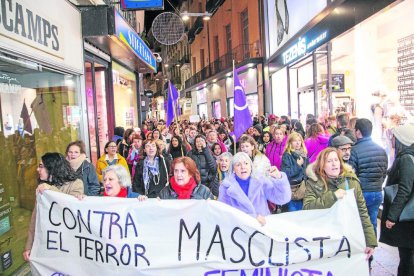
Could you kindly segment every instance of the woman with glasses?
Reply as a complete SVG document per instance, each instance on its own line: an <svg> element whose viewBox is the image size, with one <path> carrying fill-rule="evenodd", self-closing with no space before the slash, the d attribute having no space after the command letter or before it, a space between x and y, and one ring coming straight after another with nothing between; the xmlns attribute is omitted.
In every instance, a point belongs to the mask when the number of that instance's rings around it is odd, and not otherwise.
<svg viewBox="0 0 414 276"><path fill-rule="evenodd" d="M36 193L42 194L45 190L49 190L63 193L77 197L84 195L84 186L82 180L77 178L78 177L71 167L69 163L62 154L54 152L52 153L47 153L42 156L37 170L39 177L39 185L37 186ZM26 261L29 261L31 251L34 240L35 229L36 225L36 206L33 211L29 228L28 235L23 256Z"/></svg>
<svg viewBox="0 0 414 276"><path fill-rule="evenodd" d="M142 158L137 165L133 181L133 191L146 196L150 198L155 198L159 196L159 192L169 183L168 178L169 175L170 161L162 155L158 146L155 139L150 139L143 142L143 149Z"/></svg>
<svg viewBox="0 0 414 276"><path fill-rule="evenodd" d="M117 152L117 146L115 142L111 141L106 143L105 148L105 154L100 157L97 162L96 168L96 172L100 183L103 183L102 171L107 167L109 166L118 164L123 166L129 171L128 165L125 158L119 154Z"/></svg>

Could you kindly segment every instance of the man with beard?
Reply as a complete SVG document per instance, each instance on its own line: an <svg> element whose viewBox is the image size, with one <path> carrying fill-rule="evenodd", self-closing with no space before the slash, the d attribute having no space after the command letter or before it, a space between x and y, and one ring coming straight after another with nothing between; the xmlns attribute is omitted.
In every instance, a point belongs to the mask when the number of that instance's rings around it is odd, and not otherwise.
<svg viewBox="0 0 414 276"><path fill-rule="evenodd" d="M342 154L342 158L345 163L348 163L349 160L351 155L351 149L353 144L354 144L352 140L346 136L336 136L332 141L332 146L340 150Z"/></svg>

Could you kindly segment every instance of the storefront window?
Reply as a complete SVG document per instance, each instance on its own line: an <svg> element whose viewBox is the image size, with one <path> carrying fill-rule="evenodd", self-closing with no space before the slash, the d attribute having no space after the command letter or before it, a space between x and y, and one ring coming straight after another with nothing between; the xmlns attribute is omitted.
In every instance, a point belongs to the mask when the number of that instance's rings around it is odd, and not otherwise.
<svg viewBox="0 0 414 276"><path fill-rule="evenodd" d="M228 103L228 115L231 117L235 116L234 115L234 98L229 98L227 99Z"/></svg>
<svg viewBox="0 0 414 276"><path fill-rule="evenodd" d="M249 110L252 117L258 115L258 94L256 93L254 94L252 94L246 95L246 100L248 107Z"/></svg>
<svg viewBox="0 0 414 276"><path fill-rule="evenodd" d="M124 127L125 129L134 127L138 126L138 116L137 99L136 78L134 73L128 70L124 67L114 62L112 63L113 75L114 98L115 116L115 125Z"/></svg>
<svg viewBox="0 0 414 276"><path fill-rule="evenodd" d="M287 77L287 73L286 68L283 68L272 75L271 79L273 96L273 113L279 116L286 115L288 115L288 104L289 106L288 100Z"/></svg>
<svg viewBox="0 0 414 276"><path fill-rule="evenodd" d="M414 54L414 32L412 26L406 22L411 22L412 12L414 5L414 1L404 1L391 8L378 13L360 24L347 33L332 41L332 74L344 75L344 92L333 93L334 110L352 110L355 104L357 117L369 118L374 124L373 139L383 145L387 144L383 129L391 124L390 116L395 115L400 116L403 120L408 119L414 115L414 79L413 74Z"/></svg>
<svg viewBox="0 0 414 276"><path fill-rule="evenodd" d="M82 119L81 110L78 100L79 77L69 74L57 73L30 61L3 54L0 57L0 144L2 151L0 158L0 255L9 257L9 261L2 260L2 266L0 266L0 273L10 274L24 263L22 255L26 239L26 235L35 200L35 192L38 177L37 168L40 158L47 152L64 152L68 143L79 138L79 130Z"/></svg>
<svg viewBox="0 0 414 276"><path fill-rule="evenodd" d="M205 103L203 104L199 104L198 107L198 113L200 117L200 118L205 120L209 118L208 117L207 104Z"/></svg>
<svg viewBox="0 0 414 276"><path fill-rule="evenodd" d="M213 111L213 117L216 118L221 118L221 103L220 101L216 101L212 103Z"/></svg>

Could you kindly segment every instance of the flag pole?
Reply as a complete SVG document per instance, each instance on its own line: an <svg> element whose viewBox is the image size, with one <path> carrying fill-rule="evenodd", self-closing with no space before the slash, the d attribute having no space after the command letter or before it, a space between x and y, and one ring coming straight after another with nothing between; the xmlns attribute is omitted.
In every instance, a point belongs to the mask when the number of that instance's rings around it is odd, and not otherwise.
<svg viewBox="0 0 414 276"><path fill-rule="evenodd" d="M233 66L233 94L235 90L235 62L233 58L232 62ZM238 153L237 152L236 145L237 141L237 137L235 135L235 140L233 144L234 146L234 154ZM233 105L233 133L234 131L234 104ZM235 96L236 95L233 95L233 100ZM234 101L232 102L234 103Z"/></svg>
<svg viewBox="0 0 414 276"><path fill-rule="evenodd" d="M174 104L174 99L172 94L171 81L169 81L169 90L170 96L172 100L173 112L174 116L174 120L179 131L180 136L181 134L181 129L179 124L178 123L176 108L176 106ZM184 157L183 150L183 142L181 145L181 151L182 157ZM177 102L179 99L179 95L177 95ZM178 94L178 91L177 92Z"/></svg>

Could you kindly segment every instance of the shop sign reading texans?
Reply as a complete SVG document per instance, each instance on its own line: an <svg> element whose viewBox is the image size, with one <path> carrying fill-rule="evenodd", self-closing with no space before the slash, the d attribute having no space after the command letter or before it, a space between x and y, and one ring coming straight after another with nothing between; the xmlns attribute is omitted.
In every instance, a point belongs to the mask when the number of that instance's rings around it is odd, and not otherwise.
<svg viewBox="0 0 414 276"><path fill-rule="evenodd" d="M308 52L312 50L317 46L321 44L322 42L326 40L327 36L327 31L325 31L309 42L307 42L307 38L305 37L299 37L298 41L294 45L289 48L282 54L283 64L284 65L286 65L303 56Z"/></svg>
<svg viewBox="0 0 414 276"><path fill-rule="evenodd" d="M127 46L145 63L156 73L156 58L148 47L133 29L128 25L116 9L115 14L116 36Z"/></svg>
<svg viewBox="0 0 414 276"><path fill-rule="evenodd" d="M61 27L44 16L37 10L35 8L27 6L24 1L0 0L0 35L8 37L12 39L43 51L58 57L63 57L62 36L63 31Z"/></svg>

